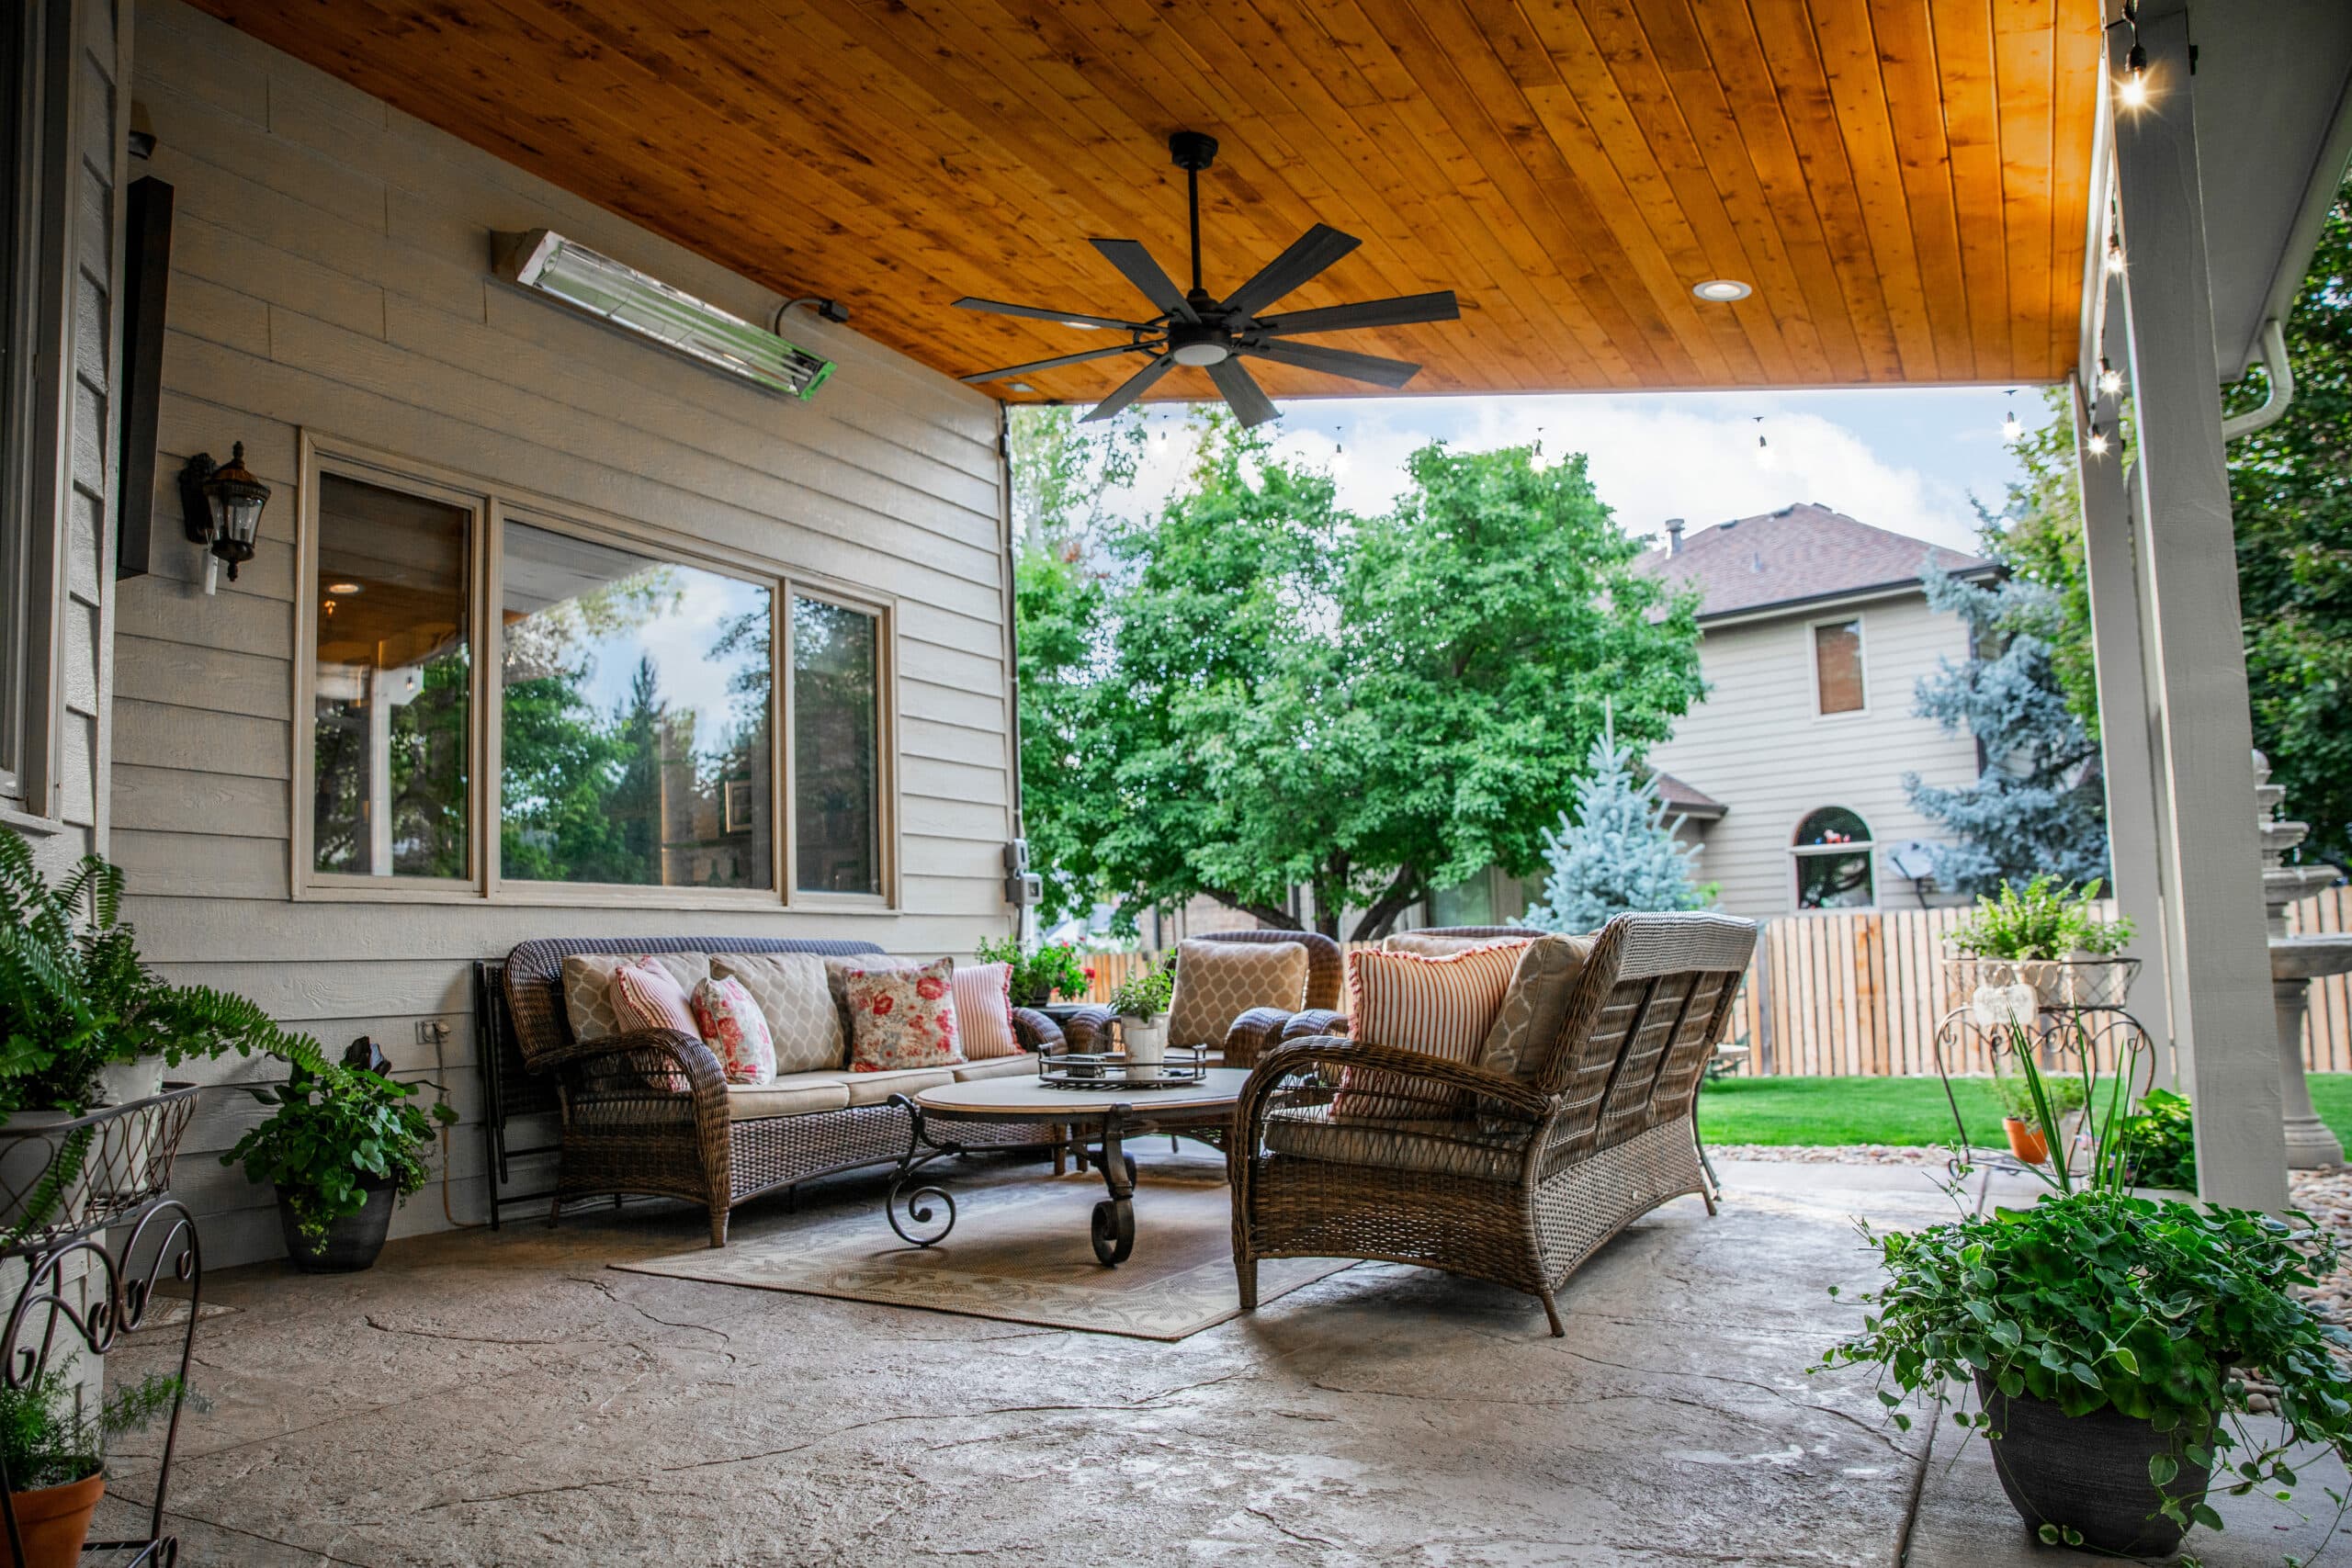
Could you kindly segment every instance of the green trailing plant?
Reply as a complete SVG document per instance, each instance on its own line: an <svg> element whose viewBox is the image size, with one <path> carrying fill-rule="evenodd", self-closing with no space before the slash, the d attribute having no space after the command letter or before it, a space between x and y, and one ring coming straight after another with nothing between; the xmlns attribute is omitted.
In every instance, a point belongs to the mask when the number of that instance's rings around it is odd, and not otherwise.
<svg viewBox="0 0 2352 1568"><path fill-rule="evenodd" d="M74 1483L103 1469L107 1447L114 1439L142 1429L169 1416L184 1387L178 1377L158 1373L115 1390L94 1413L77 1408L75 1382L62 1367L46 1369L17 1388L0 1383L0 1460L15 1490L22 1492ZM208 1406L191 1391L187 1403L200 1410Z"/></svg>
<svg viewBox="0 0 2352 1568"><path fill-rule="evenodd" d="M2030 1123L2036 1121L2038 1111L2030 1085L2022 1073L1996 1071L1992 1086L2007 1117ZM2079 1080L2064 1077L2042 1077L2042 1091L2052 1110L2062 1117L2085 1106L2087 1090Z"/></svg>
<svg viewBox="0 0 2352 1568"><path fill-rule="evenodd" d="M2005 961L2062 961L2079 953L2100 956L2115 954L2132 940L2135 928L2128 918L2109 921L2099 918L2095 907L2103 885L2098 877L2088 881L2079 891L2047 874L2035 876L2021 888L2014 882L2004 883L1997 893L1980 897L1970 919L1954 929L1948 939L1961 953Z"/></svg>
<svg viewBox="0 0 2352 1568"><path fill-rule="evenodd" d="M2072 1416L2110 1408L2178 1438L2177 1452L2154 1456L2147 1479L2161 1489L2178 1477L2182 1461L2214 1471L2205 1494L2165 1496L2160 1510L2177 1524L2223 1527L2209 1500L2216 1489L2242 1495L2258 1488L2287 1501L2299 1482L2289 1458L2321 1448L2352 1461L2352 1380L2345 1369L2352 1340L2294 1293L2329 1277L2339 1260L2335 1239L2298 1213L2291 1224L2258 1213L2132 1196L2136 1136L2120 1103L2138 1050L2131 1045L2103 1084L2090 1066L2090 1041L2078 1030L2068 1049L2086 1064L2078 1077L2094 1131L2088 1169L2078 1178L2063 1156L2034 1171L2052 1190L2032 1205L1900 1233L1860 1227L1886 1273L1882 1286L1860 1298L1869 1311L1862 1332L1829 1348L1815 1371L1869 1364L1881 1371L1880 1398L1902 1430L1912 1424L1900 1406L1981 1379L2008 1396L2049 1401ZM2060 1105L2072 1097L2035 1063L2033 1032L2010 1025L2016 1078L2050 1147L2060 1149ZM2248 1429L2246 1372L2257 1372L2273 1389L2278 1424ZM1997 1438L1989 1412L1954 1411L1961 1427ZM2080 1544L2077 1533L2048 1521L2038 1527L2045 1543Z"/></svg>
<svg viewBox="0 0 2352 1568"><path fill-rule="evenodd" d="M396 1081L367 1068L328 1065L318 1070L298 1070L286 1086L254 1086L249 1092L277 1109L269 1119L246 1133L220 1162L242 1165L251 1181L271 1180L288 1203L303 1235L322 1243L329 1224L358 1213L366 1204L369 1186L390 1181L401 1200L421 1190L431 1173L423 1154L436 1139L435 1126L455 1124L458 1114L439 1099L428 1109L412 1102L418 1085Z"/></svg>
<svg viewBox="0 0 2352 1568"><path fill-rule="evenodd" d="M1076 947L1067 943L1045 944L1033 951L1024 951L1017 935L979 942L977 951L979 963L1008 963L1011 966L1011 999L1014 1006L1038 1007L1053 1000L1056 996L1075 997L1085 995L1093 978L1093 969L1084 964Z"/></svg>
<svg viewBox="0 0 2352 1568"><path fill-rule="evenodd" d="M2138 1186L2194 1190L2198 1182L2190 1101L2180 1094L2155 1088L2142 1098L2134 1112L2125 1120L2120 1132L2132 1180Z"/></svg>
<svg viewBox="0 0 2352 1568"><path fill-rule="evenodd" d="M1172 958L1170 964L1157 966L1147 965L1125 976L1112 991L1108 1004L1121 1016L1149 1019L1167 1012L1172 998L1175 975Z"/></svg>
<svg viewBox="0 0 2352 1568"><path fill-rule="evenodd" d="M0 1112L51 1109L77 1114L96 1103L99 1068L156 1056L174 1066L187 1059L260 1052L314 1067L324 1065L317 1042L281 1031L257 1005L243 998L201 986L174 985L152 974L139 956L134 929L119 918L125 883L121 871L96 855L84 857L62 881L52 885L40 874L27 842L14 831L0 831Z"/></svg>

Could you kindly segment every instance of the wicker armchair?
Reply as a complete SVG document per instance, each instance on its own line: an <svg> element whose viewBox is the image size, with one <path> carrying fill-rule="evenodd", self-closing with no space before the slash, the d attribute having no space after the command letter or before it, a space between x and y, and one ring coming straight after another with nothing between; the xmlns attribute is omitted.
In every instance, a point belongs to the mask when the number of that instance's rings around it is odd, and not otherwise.
<svg viewBox="0 0 2352 1568"><path fill-rule="evenodd" d="M1256 1306L1258 1259L1291 1256L1359 1258L1424 1265L1516 1288L1542 1300L1554 1336L1564 1333L1554 1293L1587 1257L1634 1219L1674 1196L1696 1192L1714 1207L1699 1159L1692 1110L1703 1066L1723 1032L1757 936L1752 922L1708 914L1639 914L1611 919L1566 991L1564 1020L1550 1045L1511 1076L1403 1048L1330 1037L1287 1040L1261 1059L1237 1107L1227 1155L1233 1190L1235 1260L1243 1308ZM1331 1115L1339 1074L1351 1066L1396 1074L1462 1107L1442 1120L1387 1121Z"/></svg>
<svg viewBox="0 0 2352 1568"><path fill-rule="evenodd" d="M634 1032L583 1043L573 1039L562 993L561 966L567 955L614 953L794 953L842 957L879 954L884 950L868 942L694 937L560 939L526 942L513 950L503 966L502 985L518 1051L530 1072L557 1076L560 1122L560 1172L548 1213L552 1226L567 1201L621 1195L670 1197L707 1207L712 1247L724 1246L730 1210L756 1197L829 1173L898 1159L907 1146L910 1128L907 1111L883 1102L812 1113L744 1118L730 1115L728 1087L715 1054L698 1038L668 1029ZM1030 1051L1061 1050L1062 1032L1042 1014L1018 1008L1012 1010L1016 1037ZM1050 1145L1053 1130L1011 1125L980 1129L977 1142Z"/></svg>

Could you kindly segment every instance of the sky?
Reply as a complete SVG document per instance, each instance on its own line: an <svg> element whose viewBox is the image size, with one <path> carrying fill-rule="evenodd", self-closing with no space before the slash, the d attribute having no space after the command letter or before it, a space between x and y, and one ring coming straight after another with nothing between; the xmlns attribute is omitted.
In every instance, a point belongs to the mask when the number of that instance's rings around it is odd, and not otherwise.
<svg viewBox="0 0 2352 1568"><path fill-rule="evenodd" d="M1632 534L1657 535L1668 517L1685 517L1690 530L1802 502L1817 502L1872 525L1952 547L1973 548L1977 527L1972 494L1997 511L2018 469L1999 434L2004 415L2012 406L2030 426L2044 419L2038 391L1995 389L1894 389L1819 392L1644 394L1294 400L1273 427L1277 451L1330 470L1342 505L1360 513L1383 511L1404 483L1405 457L1432 438L1468 451L1540 441L1546 456L1583 452L1599 495ZM1147 414L1151 454L1133 491L1111 498L1119 512L1149 511L1182 475L1184 405L1157 404Z"/></svg>

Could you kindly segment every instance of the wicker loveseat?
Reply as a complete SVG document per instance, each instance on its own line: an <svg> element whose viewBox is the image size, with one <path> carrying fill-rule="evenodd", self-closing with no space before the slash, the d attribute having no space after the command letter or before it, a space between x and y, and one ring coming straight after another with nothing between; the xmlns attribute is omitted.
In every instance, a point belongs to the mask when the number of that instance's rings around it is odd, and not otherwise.
<svg viewBox="0 0 2352 1568"><path fill-rule="evenodd" d="M1618 916L1596 936L1579 971L1560 980L1566 995L1505 1001L1561 1021L1548 1045L1539 1042L1509 1075L1402 1047L1327 1036L1287 1040L1261 1057L1238 1106L1227 1152L1233 1190L1235 1260L1243 1308L1255 1307L1259 1259L1287 1256L1358 1258L1418 1264L1503 1284L1540 1297L1555 1336L1564 1333L1554 1293L1583 1260L1632 1221L1678 1194L1708 1195L1691 1114L1703 1067L1722 1032L1757 936L1752 922L1701 913ZM1401 1076L1426 1097L1460 1107L1432 1119L1390 1121L1333 1114L1339 1077L1351 1067Z"/></svg>
<svg viewBox="0 0 2352 1568"><path fill-rule="evenodd" d="M582 1043L573 1038L562 990L562 961L573 954L803 953L841 958L880 954L884 950L867 942L778 939L602 938L529 941L514 949L503 965L503 985L519 1053L528 1070L557 1076L561 1129L560 1174L548 1217L552 1226L567 1201L621 1195L661 1195L707 1206L712 1247L724 1246L730 1211L753 1198L829 1173L897 1159L908 1147L910 1121L887 1098L957 1079L1035 1071L1031 1055L978 1061L955 1068L855 1074L841 1071L790 1074L758 1088L728 1085L714 1053L699 1039L672 1030L643 1031ZM1059 1134L1048 1125L959 1127L962 1142L1051 1146ZM1062 1032L1042 1013L1014 1009L1015 1036L1029 1052L1060 1050Z"/></svg>

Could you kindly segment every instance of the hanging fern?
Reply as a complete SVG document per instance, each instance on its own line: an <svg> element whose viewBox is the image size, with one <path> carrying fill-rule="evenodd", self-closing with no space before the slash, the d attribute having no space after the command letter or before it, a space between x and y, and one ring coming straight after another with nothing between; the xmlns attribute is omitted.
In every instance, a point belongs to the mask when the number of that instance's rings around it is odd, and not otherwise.
<svg viewBox="0 0 2352 1568"><path fill-rule="evenodd" d="M175 986L148 970L139 956L134 929L120 919L125 882L121 871L96 855L85 856L62 881L52 884L41 875L25 839L11 830L0 833L0 1110L49 1109L80 1112L95 1101L100 1067L156 1056L174 1066L190 1058L265 1053L315 1071L327 1065L317 1041L284 1032L252 1000L202 986Z"/></svg>

